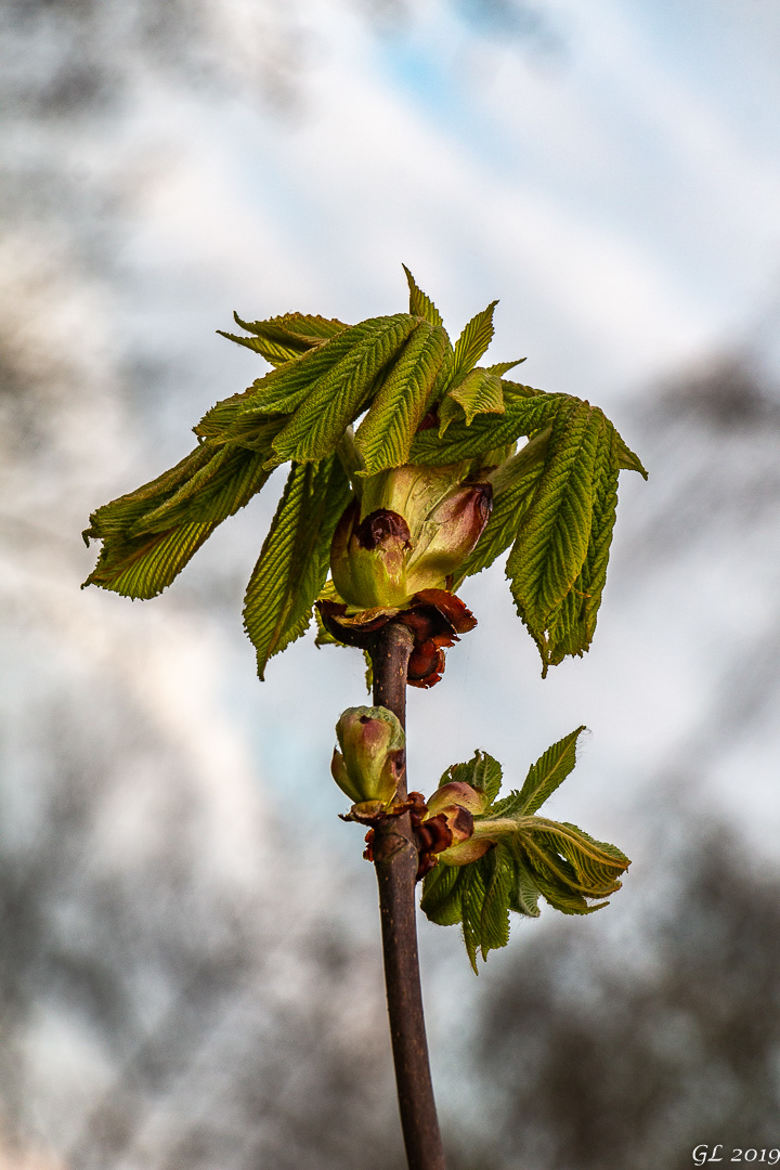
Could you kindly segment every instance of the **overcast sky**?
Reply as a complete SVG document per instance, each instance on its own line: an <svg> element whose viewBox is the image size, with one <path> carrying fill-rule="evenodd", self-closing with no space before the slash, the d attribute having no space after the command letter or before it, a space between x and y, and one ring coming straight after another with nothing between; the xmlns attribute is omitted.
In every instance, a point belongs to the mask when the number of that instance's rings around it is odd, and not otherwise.
<svg viewBox="0 0 780 1170"><path fill-rule="evenodd" d="M164 245L181 263L219 268L243 314L262 316L288 305L353 319L403 305L402 259L411 266L456 331L464 319L497 295L495 359L529 354L526 377L537 386L611 398L644 387L649 376L739 337L776 303L780 245L780 156L778 149L780 14L773 0L737 4L688 0L674 4L557 1L546 6L541 39L516 35L506 23L468 17L478 6L433 0L380 25L382 33L348 0L313 0L293 7L300 46L296 69L297 115L270 118L256 104L206 103L193 91L172 99L139 73L135 135L148 163L135 218L134 263L142 265ZM258 33L245 6L234 0L233 41Z"/></svg>
<svg viewBox="0 0 780 1170"><path fill-rule="evenodd" d="M618 914L635 920L641 893L659 880L652 801L678 809L694 789L778 856L776 665L777 560L772 561L774 434L697 419L676 431L653 428L637 407L689 363L754 342L779 372L780 248L780 5L777 0L551 0L537 5L488 0L288 0L194 0L160 7L149 0L71 4L0 7L0 98L29 77L42 93L62 63L100 74L94 94L82 75L83 100L5 118L9 219L0 242L0 342L7 346L10 394L0 398L0 534L5 538L2 635L11 649L1 697L12 744L5 776L22 824L33 823L47 767L57 776L59 747L38 705L67 703L68 735L116 773L94 785L103 854L113 862L140 848L170 779L165 744L180 762L193 806L204 809L194 855L207 880L240 870L254 889L261 846L251 812L265 825L269 806L317 832L323 874L360 872L366 936L375 930L374 892L357 833L335 820L345 801L327 776L335 722L342 708L365 701L362 659L348 650L315 651L310 635L273 662L261 687L240 619L241 596L278 496L279 474L251 507L226 523L163 597L141 605L79 585L95 563L78 538L91 510L176 462L192 445L191 427L208 408L264 371L260 359L214 335L236 311L252 320L296 308L352 321L406 309L405 262L438 305L453 337L471 315L499 297L492 361L528 356L520 377L545 390L573 393L603 406L652 471L649 484L624 474L612 566L593 651L540 679L537 653L517 620L499 565L463 589L480 625L451 651L441 685L409 696L412 786L429 789L444 767L482 747L498 756L515 786L534 756L583 721L593 730L552 813L614 840L636 858ZM172 25L150 41L136 27L151 14ZM271 58L287 101L268 101ZM466 966L452 931L449 950Z"/></svg>
<svg viewBox="0 0 780 1170"><path fill-rule="evenodd" d="M486 6L434 0L367 19L368 6L344 0L302 0L270 18L265 6L228 0L202 9L204 41L235 87L205 84L127 46L112 66L129 84L121 105L86 123L62 122L26 136L18 149L61 152L61 173L100 195L110 221L108 284L93 291L88 321L74 325L66 313L80 311L76 289L39 308L56 328L141 369L131 400L113 392L106 378L96 381L96 403L131 413L114 424L120 441L95 434L103 468L76 499L81 523L92 508L180 458L190 444L189 428L214 401L241 388L264 368L257 358L215 336L234 308L251 320L295 308L352 321L405 308L404 261L438 305L453 336L470 316L498 296L493 361L527 356L521 377L542 389L575 393L603 405L642 454L642 435L632 433L629 408L662 375L758 332L770 351L777 308L780 186L778 143L780 12L774 0L733 3L547 3L529 32L504 18L485 21ZM610 710L621 710L621 738L660 756L701 709L706 662L686 672L686 628L675 628L669 604L657 620L670 631L668 647L655 640L657 669L616 677L615 658L599 658L618 619L604 618L587 662L564 665L540 689L533 649L514 629L512 670L523 679L523 702L539 703L535 728L554 739L585 719L603 736ZM338 707L363 700L345 660L299 644L269 667L269 682L257 693L250 646L236 636L236 661L225 666L230 712L241 710L257 735L262 768L283 787L291 768L311 773L326 756ZM479 743L491 750L491 703L467 718L476 678L488 685L484 647L501 643L501 622L517 625L499 569L474 584L482 631L452 654L446 682L422 700L427 717L445 726L455 708L466 755ZM239 633L238 600L275 499L269 487L253 509L227 523L236 557L233 627ZM252 87L259 55L279 21L288 23L280 54L294 99L291 109L269 106ZM285 726L286 697L304 678L314 703L330 687L335 708L302 741ZM155 608L174 615L205 572L223 567L227 537L220 532ZM666 473L656 463L649 487L625 482L616 549L637 520L631 500L655 500ZM39 224L15 254L19 264L43 263L52 246ZM114 602L81 597L85 619ZM619 604L619 578L612 574L604 608ZM156 619L133 606L134 629ZM642 609L629 613L627 635L643 617ZM116 43L116 24L106 19L107 44ZM675 661L675 687L663 680Z"/></svg>

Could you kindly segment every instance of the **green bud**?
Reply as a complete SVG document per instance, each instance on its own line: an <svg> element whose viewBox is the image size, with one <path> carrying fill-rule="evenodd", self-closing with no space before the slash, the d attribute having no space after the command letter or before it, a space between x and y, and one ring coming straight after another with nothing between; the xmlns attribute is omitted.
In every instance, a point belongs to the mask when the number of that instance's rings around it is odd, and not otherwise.
<svg viewBox="0 0 780 1170"><path fill-rule="evenodd" d="M488 802L488 796L465 782L459 781L451 781L439 787L427 801L428 810L430 815L435 815L453 805L457 805L464 808L474 816L481 814L484 810Z"/></svg>
<svg viewBox="0 0 780 1170"><path fill-rule="evenodd" d="M356 707L343 712L336 726L336 732L340 750L334 750L331 769L334 780L355 805L367 802L380 802L384 807L394 799L404 762L404 733L398 718L384 707Z"/></svg>
<svg viewBox="0 0 780 1170"><path fill-rule="evenodd" d="M429 817L442 817L451 834L451 844L438 854L442 863L450 865L465 865L484 855L493 844L491 840L475 836L475 817L483 813L488 801L487 795L465 782L453 781L438 788L427 802Z"/></svg>
<svg viewBox="0 0 780 1170"><path fill-rule="evenodd" d="M353 501L337 526L331 549L331 568L334 585L342 598L350 605L361 608L404 607L416 593L429 589L447 589L454 575L476 545L489 518L492 506L492 489L489 483L462 483L468 471L466 463L434 468L407 465L364 478L361 501Z"/></svg>
<svg viewBox="0 0 780 1170"><path fill-rule="evenodd" d="M402 606L411 597L406 588L405 571L407 552L411 547L409 527L401 514L379 508L360 521L360 507L355 501L345 512L336 529L331 548L331 569L334 586L340 595L348 604L364 609L370 608Z"/></svg>
<svg viewBox="0 0 780 1170"><path fill-rule="evenodd" d="M493 846L494 842L485 838L473 836L461 842L456 842L439 854L439 858L442 863L451 866L459 866L466 865L481 858Z"/></svg>

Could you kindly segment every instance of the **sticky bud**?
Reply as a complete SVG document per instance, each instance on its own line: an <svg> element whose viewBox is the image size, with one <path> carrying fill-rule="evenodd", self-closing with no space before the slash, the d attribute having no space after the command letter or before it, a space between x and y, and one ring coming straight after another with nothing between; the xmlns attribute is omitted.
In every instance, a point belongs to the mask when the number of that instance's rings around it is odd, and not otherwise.
<svg viewBox="0 0 780 1170"><path fill-rule="evenodd" d="M460 781L453 781L439 787L427 801L428 810L431 815L435 815L444 810L447 806L456 805L465 809L474 816L481 814L487 805L487 795L467 783Z"/></svg>
<svg viewBox="0 0 780 1170"><path fill-rule="evenodd" d="M422 826L436 822L440 825L437 843L432 846L432 851L438 853L441 862L448 865L464 865L476 860L487 852L493 842L482 837L474 837L474 818L483 812L488 802L486 795L465 782L454 781L440 786L427 802L428 817Z"/></svg>
<svg viewBox="0 0 780 1170"><path fill-rule="evenodd" d="M461 842L456 842L439 854L440 862L450 866L459 866L466 865L482 857L493 846L494 842L483 837L472 837Z"/></svg>
<svg viewBox="0 0 780 1170"><path fill-rule="evenodd" d="M379 802L383 807L394 799L404 763L404 732L396 716L385 707L358 707L345 710L336 725L336 733L340 750L334 750L331 766L333 778L345 794L356 804L367 802Z"/></svg>
<svg viewBox="0 0 780 1170"><path fill-rule="evenodd" d="M492 486L488 483L461 483L465 468L458 464L441 468L429 468L406 465L366 478L362 491L362 503L352 501L336 528L331 549L331 568L334 585L345 602L358 608L403 607L415 594L428 589L447 589L447 579L456 573L475 546L488 521L492 506Z"/></svg>

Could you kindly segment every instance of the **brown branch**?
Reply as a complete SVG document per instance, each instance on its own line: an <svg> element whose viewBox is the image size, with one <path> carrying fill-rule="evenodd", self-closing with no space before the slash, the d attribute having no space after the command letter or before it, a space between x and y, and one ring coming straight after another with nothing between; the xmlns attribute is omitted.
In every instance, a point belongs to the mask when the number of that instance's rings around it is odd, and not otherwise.
<svg viewBox="0 0 780 1170"><path fill-rule="evenodd" d="M373 848L378 884L388 1009L399 1105L409 1170L446 1170L431 1080L421 992L416 927L415 889L418 855L412 836L409 813L392 819L376 829ZM371 653L374 681L374 703L390 709L405 728L407 666L413 646L413 635L405 625L389 623L379 630ZM405 767L398 791L400 800L406 795Z"/></svg>

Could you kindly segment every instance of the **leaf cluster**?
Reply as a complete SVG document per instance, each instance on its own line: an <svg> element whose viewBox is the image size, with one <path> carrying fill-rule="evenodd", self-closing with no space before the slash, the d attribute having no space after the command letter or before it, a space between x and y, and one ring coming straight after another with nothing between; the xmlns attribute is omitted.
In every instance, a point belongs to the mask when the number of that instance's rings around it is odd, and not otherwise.
<svg viewBox="0 0 780 1170"><path fill-rule="evenodd" d="M234 320L246 335L222 334L263 357L272 368L243 391L217 403L194 428L199 443L175 468L93 512L84 537L103 541L97 564L86 581L129 597L151 598L169 585L215 528L259 492L276 466L291 463L288 480L246 591L243 623L256 649L260 678L270 657L301 635L309 625L314 603L327 587L329 545L341 514L367 478L411 462L433 467L460 463L474 481L491 481L495 507L484 533L455 585L511 548L506 569L517 610L539 647L544 669L569 654L581 654L591 642L604 583L616 504L617 475L621 468L645 471L601 411L574 397L535 390L504 378L516 362L477 366L493 337L494 302L468 323L453 347L437 309L407 270L409 312L371 318L352 326L320 316L292 312L262 321ZM518 439L529 441L516 453Z"/></svg>
<svg viewBox="0 0 780 1170"><path fill-rule="evenodd" d="M616 846L595 840L577 826L536 815L538 810L574 768L577 741L584 728L580 727L550 747L531 767L520 790L498 800L502 777L501 765L489 755L478 750L470 762L453 765L443 774L439 786L461 780L486 795L487 807L475 820L475 835L488 838L494 844L481 858L464 865L440 863L424 878L421 908L432 921L444 925L462 924L465 947L476 974L478 952L485 959L489 951L507 945L510 927L510 910L528 917L539 917L539 897L565 914L588 914L608 904L604 900L621 887L619 877L631 862Z"/></svg>

